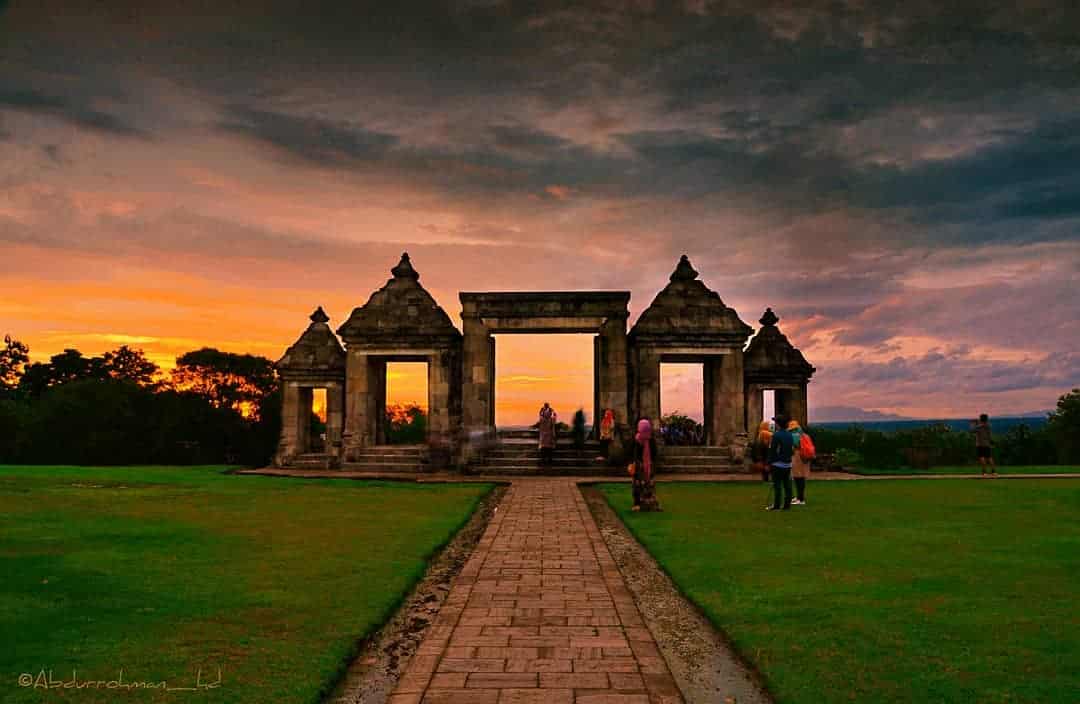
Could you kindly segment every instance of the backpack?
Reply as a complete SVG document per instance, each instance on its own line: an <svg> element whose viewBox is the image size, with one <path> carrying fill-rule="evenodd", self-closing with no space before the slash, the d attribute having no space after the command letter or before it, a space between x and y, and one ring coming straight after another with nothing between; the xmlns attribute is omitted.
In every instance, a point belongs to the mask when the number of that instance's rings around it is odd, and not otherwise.
<svg viewBox="0 0 1080 704"><path fill-rule="evenodd" d="M801 458L805 461L812 461L816 456L816 449L810 437L807 433L803 432L800 437L798 451Z"/></svg>

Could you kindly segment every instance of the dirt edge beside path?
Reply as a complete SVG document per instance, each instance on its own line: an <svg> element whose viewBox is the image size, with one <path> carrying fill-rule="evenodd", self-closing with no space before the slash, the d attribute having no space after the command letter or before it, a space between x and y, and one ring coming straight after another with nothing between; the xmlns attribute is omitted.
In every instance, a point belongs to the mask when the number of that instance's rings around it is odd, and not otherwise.
<svg viewBox="0 0 1080 704"><path fill-rule="evenodd" d="M468 560L509 487L505 484L496 486L481 501L470 519L432 560L424 575L387 623L363 642L359 651L330 695L323 699L324 704L385 704L427 632L436 621L441 607L450 589L451 582Z"/></svg>
<svg viewBox="0 0 1080 704"><path fill-rule="evenodd" d="M697 608L679 590L650 554L636 540L608 504L602 493L593 485L583 484L579 486L612 556L635 599L642 615L687 702L691 704L771 704L774 700L765 688L761 675L738 655L726 639Z"/></svg>

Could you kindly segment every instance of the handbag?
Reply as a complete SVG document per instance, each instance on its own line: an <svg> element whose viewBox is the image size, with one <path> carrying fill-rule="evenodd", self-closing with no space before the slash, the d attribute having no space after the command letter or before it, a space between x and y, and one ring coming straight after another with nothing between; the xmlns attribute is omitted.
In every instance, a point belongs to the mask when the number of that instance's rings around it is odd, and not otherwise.
<svg viewBox="0 0 1080 704"><path fill-rule="evenodd" d="M636 473L636 470L635 463L630 463L627 468L629 476L634 477Z"/></svg>

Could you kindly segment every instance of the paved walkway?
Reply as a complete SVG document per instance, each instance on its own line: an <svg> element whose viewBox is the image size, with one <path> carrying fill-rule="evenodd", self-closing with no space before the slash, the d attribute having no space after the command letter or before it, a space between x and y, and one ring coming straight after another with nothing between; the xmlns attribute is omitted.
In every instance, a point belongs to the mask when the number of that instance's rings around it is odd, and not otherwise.
<svg viewBox="0 0 1080 704"><path fill-rule="evenodd" d="M443 607L391 697L390 704L504 704L542 702L546 704L652 704L684 701L573 479L555 477L515 480L469 561L454 581Z"/></svg>

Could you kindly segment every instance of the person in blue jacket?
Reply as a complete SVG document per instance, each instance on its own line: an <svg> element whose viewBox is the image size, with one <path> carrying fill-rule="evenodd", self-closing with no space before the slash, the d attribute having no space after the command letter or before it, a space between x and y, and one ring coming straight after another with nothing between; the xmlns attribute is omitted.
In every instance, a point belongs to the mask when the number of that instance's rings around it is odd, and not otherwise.
<svg viewBox="0 0 1080 704"><path fill-rule="evenodd" d="M768 510L790 510L793 492L791 472L793 455L795 451L795 440L793 434L787 430L789 420L786 415L780 414L773 418L776 424L776 430L773 435L769 451L768 461L773 484L773 504L765 508ZM781 486L783 486L784 500L781 506Z"/></svg>

